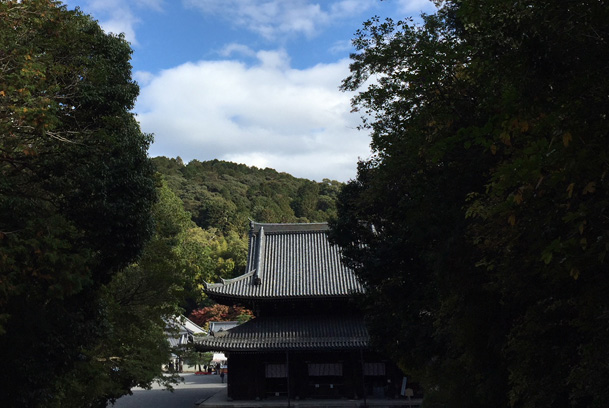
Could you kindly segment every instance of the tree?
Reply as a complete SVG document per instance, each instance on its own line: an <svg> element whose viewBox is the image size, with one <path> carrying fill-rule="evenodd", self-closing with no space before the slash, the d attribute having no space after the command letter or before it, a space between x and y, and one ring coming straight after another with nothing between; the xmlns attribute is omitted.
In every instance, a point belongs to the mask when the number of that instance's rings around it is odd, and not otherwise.
<svg viewBox="0 0 610 409"><path fill-rule="evenodd" d="M198 365L198 372L202 372L202 365L204 365L204 370L208 367L212 361L214 353L210 352L203 352L195 351L193 348L188 348L184 353L184 360L190 365ZM192 347L192 345L187 346Z"/></svg>
<svg viewBox="0 0 610 409"><path fill-rule="evenodd" d="M297 190L297 194L293 202L292 207L296 216L298 217L309 218L313 219L314 213L315 213L319 194L319 187L317 183L308 181L301 184Z"/></svg>
<svg viewBox="0 0 610 409"><path fill-rule="evenodd" d="M608 313L607 304L608 268L607 248L608 244L608 130L607 123L608 21L600 16L609 7L605 1L575 2L562 6L550 1L531 6L526 2L518 2L515 7L501 3L484 12L468 4L461 12L466 25L473 21L478 22L468 34L469 41L488 55L508 41L515 42L489 61L482 61L474 72L479 77L487 72L500 69L502 98L496 102L504 117L491 119L486 125L493 130L493 136L479 146L489 145L489 153L497 157L488 181L488 190L485 195L471 197L467 215L473 218L471 235L482 252L481 264L496 275L493 281L502 300L510 300L514 316L504 351L508 363L511 404L536 406L552 402L556 405L608 405ZM506 37L484 35L490 27L500 27ZM488 239L481 242L481 232ZM517 258L519 271L514 267Z"/></svg>
<svg viewBox="0 0 610 409"><path fill-rule="evenodd" d="M142 134L131 110L139 89L131 79L130 46L121 36L105 35L98 24L78 11L69 11L54 0L0 1L0 254L0 344L3 366L12 370L1 373L0 381L9 394L2 394L4 406L45 406L62 404L62 376L92 362L87 352L104 335L106 314L102 287L111 281L116 272L133 261L152 232L151 207L155 199L153 171L146 153L152 137Z"/></svg>
<svg viewBox="0 0 610 409"><path fill-rule="evenodd" d="M149 388L154 380L170 388L172 382L176 382L176 377L164 377L161 369L170 359L172 350L167 340L168 336L167 319L182 314L180 306L183 300L185 284L192 281L191 271L181 259L179 250L186 238L188 230L193 225L188 212L184 211L182 202L158 177L158 200L152 208L152 214L155 221L154 235L146 244L137 262L131 264L117 273L109 284L103 287L102 300L106 310L105 331L91 348L82 351L89 359L86 365L80 365L61 377L62 405L71 407L88 406L93 402L95 406L104 406L131 391L134 386Z"/></svg>
<svg viewBox="0 0 610 409"><path fill-rule="evenodd" d="M354 269L368 290L364 303L374 342L424 383L427 404L459 406L607 405L608 268L607 253L608 234L607 29L606 2L498 1L446 1L435 15L424 16L422 25L373 19L366 23L353 42L360 52L352 56L351 74L343 83L344 90L356 90L373 75L377 79L353 99L354 108L365 112L363 127L371 132L374 157L359 164L358 177L341 191L332 238L343 247L345 262ZM394 323L386 325L388 310Z"/></svg>

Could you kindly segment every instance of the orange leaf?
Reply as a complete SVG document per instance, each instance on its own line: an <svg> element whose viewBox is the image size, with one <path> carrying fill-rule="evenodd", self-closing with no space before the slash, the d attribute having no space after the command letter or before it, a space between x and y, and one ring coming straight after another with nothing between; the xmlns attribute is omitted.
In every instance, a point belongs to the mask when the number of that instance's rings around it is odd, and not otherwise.
<svg viewBox="0 0 610 409"><path fill-rule="evenodd" d="M523 196L521 190L519 190L514 196L514 200L516 204L521 204L523 201Z"/></svg>
<svg viewBox="0 0 610 409"><path fill-rule="evenodd" d="M565 132L563 136L563 143L564 147L567 147L572 140L572 136L570 132Z"/></svg>
<svg viewBox="0 0 610 409"><path fill-rule="evenodd" d="M511 138L509 133L507 132L502 132L499 137L500 137L500 139L505 145L510 146L511 146Z"/></svg>

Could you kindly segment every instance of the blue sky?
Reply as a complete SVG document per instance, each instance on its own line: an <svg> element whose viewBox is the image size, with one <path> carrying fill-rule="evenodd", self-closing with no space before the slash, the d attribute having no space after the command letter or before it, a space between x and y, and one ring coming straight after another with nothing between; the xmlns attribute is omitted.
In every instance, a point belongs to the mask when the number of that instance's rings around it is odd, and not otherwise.
<svg viewBox="0 0 610 409"><path fill-rule="evenodd" d="M349 54L353 51L351 40L364 21L375 15L397 19L434 12L435 8L429 0L118 0L66 0L69 9L77 7L94 17L107 32L124 32L134 51L132 58L133 76L141 86L140 93L134 110L143 131L155 134L155 141L149 151L150 156L182 157L183 161L221 159L263 168L268 167L297 176L319 181L325 178L346 181L355 177L357 160L370 155L368 134L355 128L360 124L359 114L350 112L350 94L339 91L340 81L349 74Z"/></svg>

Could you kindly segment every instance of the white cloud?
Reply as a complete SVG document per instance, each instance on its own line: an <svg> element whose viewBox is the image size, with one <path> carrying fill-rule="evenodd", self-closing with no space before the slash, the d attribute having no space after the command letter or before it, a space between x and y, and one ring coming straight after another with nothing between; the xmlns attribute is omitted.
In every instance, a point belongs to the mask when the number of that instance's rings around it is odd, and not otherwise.
<svg viewBox="0 0 610 409"><path fill-rule="evenodd" d="M133 78L140 86L141 87L147 85L154 79L154 75L152 73L145 71L135 71L133 74Z"/></svg>
<svg viewBox="0 0 610 409"><path fill-rule="evenodd" d="M155 11L159 12L163 11L163 8L164 0L135 0L135 3L137 7L142 8L155 10Z"/></svg>
<svg viewBox="0 0 610 409"><path fill-rule="evenodd" d="M399 12L409 15L416 13L418 15L423 12L431 14L437 9L431 0L398 0L398 8Z"/></svg>
<svg viewBox="0 0 610 409"><path fill-rule="evenodd" d="M151 9L158 12L162 12L164 0L132 0L128 1L122 0L89 0L84 8L85 12L94 15L105 32L117 34L124 33L126 40L133 45L138 45L135 28L141 21L136 15L140 9Z"/></svg>
<svg viewBox="0 0 610 409"><path fill-rule="evenodd" d="M331 14L336 16L357 15L369 9L375 5L378 0L341 0L331 5Z"/></svg>
<svg viewBox="0 0 610 409"><path fill-rule="evenodd" d="M223 57L228 57L234 54L236 54L248 57L256 57L256 52L249 47L245 45L237 43L231 43L224 46L222 50L219 51L219 55Z"/></svg>
<svg viewBox="0 0 610 409"><path fill-rule="evenodd" d="M351 39L348 39L344 40L339 40L334 42L328 49L330 53L335 54L342 54L344 55L349 52L354 52L354 47Z"/></svg>
<svg viewBox="0 0 610 409"><path fill-rule="evenodd" d="M350 94L338 91L339 82L349 74L348 59L331 64L320 64L304 70L291 69L288 56L282 51L260 51L256 54L258 63L252 66L235 61L203 61L185 64L163 71L142 88L136 107L143 132L155 133L155 141L150 150L151 156L180 156L187 161L193 159L205 160L217 158L259 167L269 167L301 177L317 180L328 178L345 181L356 176L357 158L369 156L369 135L355 129L359 122L358 114L350 114Z"/></svg>
<svg viewBox="0 0 610 409"><path fill-rule="evenodd" d="M367 10L375 4L375 0L343 0L330 3L326 1L320 3L307 0L264 0L182 0L185 6L197 9L204 14L211 15L224 19L239 27L243 27L262 36L268 40L278 40L289 34L301 34L311 38L318 35L320 30L338 19L350 17ZM328 6L324 9L321 4Z"/></svg>

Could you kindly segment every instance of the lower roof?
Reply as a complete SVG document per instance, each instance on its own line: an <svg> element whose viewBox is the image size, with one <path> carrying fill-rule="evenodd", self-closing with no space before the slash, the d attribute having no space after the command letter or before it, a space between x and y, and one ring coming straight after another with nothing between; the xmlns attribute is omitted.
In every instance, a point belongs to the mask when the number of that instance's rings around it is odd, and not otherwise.
<svg viewBox="0 0 610 409"><path fill-rule="evenodd" d="M302 351L360 349L369 347L369 334L361 317L349 315L340 316L311 316L259 317L214 336L194 337L196 349L235 352Z"/></svg>

